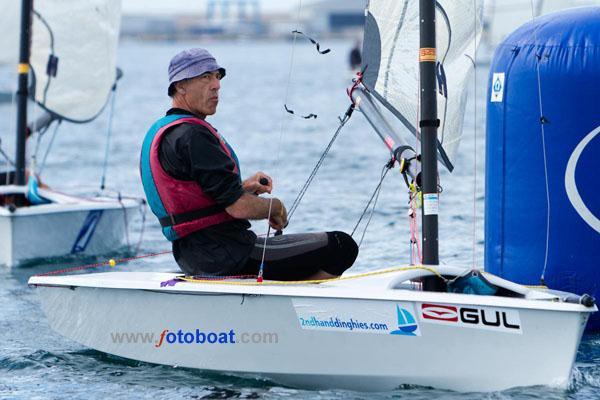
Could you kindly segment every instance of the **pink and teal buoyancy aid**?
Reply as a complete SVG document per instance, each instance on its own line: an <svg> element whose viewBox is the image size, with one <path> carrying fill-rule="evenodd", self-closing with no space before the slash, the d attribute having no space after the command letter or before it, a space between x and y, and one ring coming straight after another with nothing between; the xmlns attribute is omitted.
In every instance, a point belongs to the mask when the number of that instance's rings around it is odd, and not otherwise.
<svg viewBox="0 0 600 400"><path fill-rule="evenodd" d="M163 233L168 240L173 241L210 226L229 221L235 220L209 196L203 192L199 184L194 180L186 181L176 179L169 175L161 166L158 152L160 143L168 129L183 123L202 125L217 138L223 150L232 160L235 166L234 172L240 176L239 163L234 151L215 129L210 124L203 120L189 115L173 114L164 117L155 122L146 134L141 151L140 168L142 182L149 206L160 222Z"/></svg>

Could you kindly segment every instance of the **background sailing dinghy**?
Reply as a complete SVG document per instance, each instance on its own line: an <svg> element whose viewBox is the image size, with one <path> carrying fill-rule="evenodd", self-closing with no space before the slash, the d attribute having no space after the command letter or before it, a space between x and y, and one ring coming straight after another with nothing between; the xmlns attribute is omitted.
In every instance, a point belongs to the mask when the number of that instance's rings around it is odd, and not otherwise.
<svg viewBox="0 0 600 400"><path fill-rule="evenodd" d="M130 220L136 215L141 206L141 200L120 196L96 195L85 198L60 193L47 188L37 188L37 163L34 155L26 173L25 166L26 129L37 141L53 125L57 128L61 121L82 123L91 121L101 113L116 86L117 73L116 58L120 19L120 0L71 1L67 2L50 0L37 2L32 13L32 0L24 0L21 27L17 123L17 142L14 160L7 159L14 169L0 174L3 179L0 188L0 264L14 266L28 259L45 258L75 254L101 254L121 249L128 244ZM28 82L31 83L29 97L45 112L27 127ZM18 29L18 19L12 20L13 28ZM30 32L31 36L31 59L29 55Z"/></svg>
<svg viewBox="0 0 600 400"><path fill-rule="evenodd" d="M442 148L446 139L437 140L437 104L447 104L441 125L462 121L465 92L454 87L453 76L468 76L480 30L479 11L472 9L472 0L423 0L419 1L373 0L368 4L364 46L365 62L369 64L362 91L351 95L390 149L407 177L419 160L423 163L418 189L423 191L423 263L316 282L285 282L233 279L185 278L172 273L116 272L60 276L33 276L28 283L36 287L45 313L55 331L88 347L119 356L153 363L238 373L260 374L283 384L313 388L343 388L361 390L391 390L404 383L465 391L496 391L518 386L539 385L567 386L586 320L597 309L590 297L525 287L476 270L439 265L437 246L437 153L446 166L452 167L452 150ZM383 112L386 108L397 118L412 121L413 132L422 139L421 158L411 159L415 151L389 132ZM448 84L436 91L436 73L444 71ZM123 334L146 335L146 340L123 340ZM413 105L421 94L418 111L403 101L408 97ZM399 90L412 90L415 97L397 95ZM478 21L474 28L464 21ZM436 22L438 47L436 55Z"/></svg>
<svg viewBox="0 0 600 400"><path fill-rule="evenodd" d="M12 76L16 70L18 58L18 21L20 5L18 1L2 1L2 13L0 13L0 77L10 75ZM14 90L9 89L12 87L9 83L13 83L8 80L0 79L0 104L10 102L13 98L13 94Z"/></svg>

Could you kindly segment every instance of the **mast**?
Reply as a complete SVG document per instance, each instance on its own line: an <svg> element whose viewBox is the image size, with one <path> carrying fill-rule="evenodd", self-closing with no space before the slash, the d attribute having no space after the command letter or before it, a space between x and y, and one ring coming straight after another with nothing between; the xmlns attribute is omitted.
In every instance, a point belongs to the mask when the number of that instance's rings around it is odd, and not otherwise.
<svg viewBox="0 0 600 400"><path fill-rule="evenodd" d="M438 246L438 179L437 156L437 129L440 123L437 114L436 72L436 43L435 0L419 0L420 24L420 48L419 55L420 89L420 101L421 105L419 126L421 131L422 192L423 196L422 219L422 235L423 265L439 265ZM443 290L443 284L437 277L427 278L423 281L424 290Z"/></svg>
<svg viewBox="0 0 600 400"><path fill-rule="evenodd" d="M16 163L15 180L16 185L25 185L25 159L27 116L28 80L30 53L31 23L32 0L22 0L21 7L20 36L20 48L18 70L18 87L16 95L17 99L16 147L16 154L15 159Z"/></svg>

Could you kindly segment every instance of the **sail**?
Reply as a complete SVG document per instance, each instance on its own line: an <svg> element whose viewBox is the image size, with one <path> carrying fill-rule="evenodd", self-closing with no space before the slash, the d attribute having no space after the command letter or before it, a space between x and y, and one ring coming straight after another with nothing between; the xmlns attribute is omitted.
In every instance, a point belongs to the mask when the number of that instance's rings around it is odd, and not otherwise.
<svg viewBox="0 0 600 400"><path fill-rule="evenodd" d="M379 101L395 115L411 133L417 134L419 109L419 0L371 0L367 6L363 50L363 69L366 68L363 79L363 83ZM475 50L478 44L481 33L481 0L476 9L473 0L439 0L436 4L437 44L438 116L440 120L440 126L438 130L438 159L452 172L454 160L461 136L468 82L474 67Z"/></svg>
<svg viewBox="0 0 600 400"><path fill-rule="evenodd" d="M0 12L0 64L8 64L14 66L18 63L18 59L20 23L20 9L21 5L20 1L12 0L0 0L0 8L3 12Z"/></svg>
<svg viewBox="0 0 600 400"><path fill-rule="evenodd" d="M75 122L86 122L96 117L103 110L116 79L116 63L121 11L121 0L35 0L34 5L31 54L32 79L35 86L34 99L44 109L65 119Z"/></svg>

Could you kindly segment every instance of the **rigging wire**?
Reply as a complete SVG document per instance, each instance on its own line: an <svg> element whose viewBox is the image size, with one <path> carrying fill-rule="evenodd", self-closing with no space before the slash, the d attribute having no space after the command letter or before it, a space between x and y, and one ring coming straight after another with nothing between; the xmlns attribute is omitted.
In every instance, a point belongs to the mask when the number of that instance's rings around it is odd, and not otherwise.
<svg viewBox="0 0 600 400"><path fill-rule="evenodd" d="M272 214L273 196L269 200L267 224L268 224L267 233L263 247L257 280L259 282L263 282L264 263L267 246L267 240L270 234L271 227L269 222ZM286 120L287 112L282 114L280 126L279 139L277 148L275 170L276 174L273 174L276 176L280 169L281 162L281 150L283 139L284 129L286 125ZM297 35L293 35L293 38L290 57L290 63L287 82L286 84L284 104L287 104L289 96L292 75L294 63L295 50ZM298 9L296 23L299 23L302 9L302 0L298 0Z"/></svg>
<svg viewBox="0 0 600 400"><path fill-rule="evenodd" d="M10 113L9 117L10 121L9 132L16 132L16 127L15 123L16 119L16 90L13 90L12 93L10 108ZM0 145L0 150L1 154L5 157L8 163L14 167L16 172L16 163L2 150ZM4 181L6 185L11 184L10 173L10 168L7 168L5 172L5 179Z"/></svg>
<svg viewBox="0 0 600 400"><path fill-rule="evenodd" d="M116 80L111 92L111 101L109 113L108 117L107 130L107 134L103 164L100 186L100 190L103 191L105 188L107 168L108 168L108 162L110 146L110 141L112 134L113 122L113 118L115 106L116 92Z"/></svg>
<svg viewBox="0 0 600 400"><path fill-rule="evenodd" d="M476 248L477 240L476 238L477 230L477 155L478 148L477 147L477 124L478 126L477 113L477 65L476 61L477 57L477 29L478 23L477 0L473 0L474 18L474 37L473 41L474 49L474 58L473 63L474 67L473 78L474 91L473 106L474 119L473 128L474 133L473 135L474 139L473 156L473 212L472 219L473 223L472 230L473 228L472 237L472 268L476 270Z"/></svg>
<svg viewBox="0 0 600 400"><path fill-rule="evenodd" d="M45 129L38 132L37 127L37 108L34 103L34 105L31 109L31 113L32 121L31 129L26 123L25 130L25 158L27 155L27 143L28 139L27 132L29 131L31 137L35 133L37 133L36 145L32 154L30 157L30 174L35 175L37 171L37 154L40 141L41 137L45 131ZM25 166L25 174L27 174L27 166ZM27 185L29 179L27 177L25 184Z"/></svg>
<svg viewBox="0 0 600 400"><path fill-rule="evenodd" d="M393 167L395 163L395 159L392 158L382 169L380 179L378 183L362 213L352 231L350 236L353 236L367 212L372 202L373 204L369 217L366 223L362 233L361 238L358 244L358 248L360 249L362 243L369 225L373 216L382 186L384 180L387 174Z"/></svg>
<svg viewBox="0 0 600 400"><path fill-rule="evenodd" d="M368 66L365 66L363 70L357 73L357 77L353 81L353 85L346 92L351 101L350 105L346 111L343 117L338 117L340 123L314 168L300 190L288 213L288 223L305 194L332 147L333 144L344 126L352 115L357 105L352 96L355 89L362 84L362 77Z"/></svg>
<svg viewBox="0 0 600 400"><path fill-rule="evenodd" d="M39 175L41 168L37 170L37 164L38 154L42 138L45 134L49 128L52 122L52 120L47 124L43 124L42 128L37 129L37 118L34 118L33 123L31 130L31 135L36 134L36 140L35 147L33 153L31 157L32 163L32 170ZM43 158L44 163L48 154L48 149L47 149ZM52 140L52 142L56 133L56 129L55 129Z"/></svg>
<svg viewBox="0 0 600 400"><path fill-rule="evenodd" d="M343 118L340 118L340 123L334 134L330 140L324 151L321 155L317 163L309 175L309 176L303 185L289 210L288 215L288 222L289 222L307 191L309 187L323 163L328 154L342 129L345 125L349 119L355 106L351 105L346 112Z"/></svg>
<svg viewBox="0 0 600 400"><path fill-rule="evenodd" d="M544 115L542 97L542 89L540 71L540 64L542 60L542 55L543 49L541 49L539 53L536 50L536 57L537 61L536 66L536 74L538 94L538 100L540 116L540 122L543 159L545 184L545 191L547 208L546 219L546 230L545 251L543 269L540 278L541 285L545 285L545 273L547 268L549 252L550 228L550 216L551 212L549 190L549 184L546 149L545 130L545 125L548 121ZM531 7L532 17L531 21L534 22L536 17L536 13L534 9L534 1L531 0ZM537 47L537 28L534 31L534 40Z"/></svg>
<svg viewBox="0 0 600 400"><path fill-rule="evenodd" d="M62 122L62 119L58 119L49 143L46 149L42 162L38 171L38 174L41 176L46 164L47 158L53 145L55 139L57 135L58 129Z"/></svg>
<svg viewBox="0 0 600 400"><path fill-rule="evenodd" d="M143 198L140 205L141 211L140 209L141 219L142 217L140 232L138 241L135 249L134 254L138 254L142 244L145 232L146 222L147 203Z"/></svg>

